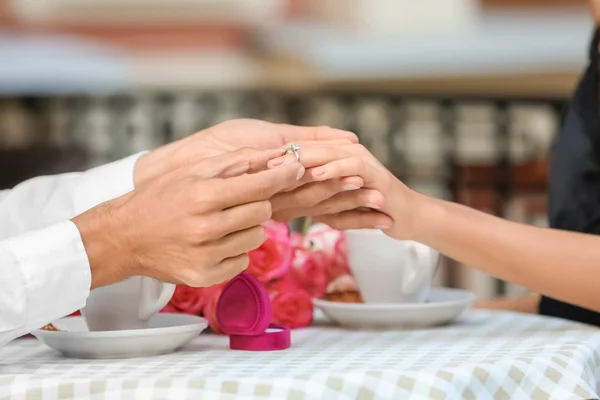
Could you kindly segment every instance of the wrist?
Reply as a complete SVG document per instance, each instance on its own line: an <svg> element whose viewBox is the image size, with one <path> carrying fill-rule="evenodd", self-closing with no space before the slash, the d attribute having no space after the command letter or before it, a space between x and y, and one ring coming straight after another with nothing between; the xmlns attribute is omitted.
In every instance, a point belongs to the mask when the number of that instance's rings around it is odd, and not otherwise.
<svg viewBox="0 0 600 400"><path fill-rule="evenodd" d="M411 191L411 209L412 221L411 240L413 240L424 244L428 244L433 241L436 230L436 225L443 217L444 212L443 201L430 197L414 191Z"/></svg>
<svg viewBox="0 0 600 400"><path fill-rule="evenodd" d="M126 195L120 198L101 204L73 218L72 221L79 231L88 258L92 278L91 289L112 284L133 275L135 270L135 263L130 250L126 232L127 222L123 216L122 207Z"/></svg>
<svg viewBox="0 0 600 400"><path fill-rule="evenodd" d="M134 167L134 184L136 188L142 186L166 173L173 171L186 164L186 160L180 160L181 149L185 147L185 138L162 146L141 156L137 161Z"/></svg>
<svg viewBox="0 0 600 400"><path fill-rule="evenodd" d="M150 152L143 155L137 160L134 166L134 187L137 188L152 180L152 178L156 173L155 168L155 164L152 159L153 159L154 152Z"/></svg>

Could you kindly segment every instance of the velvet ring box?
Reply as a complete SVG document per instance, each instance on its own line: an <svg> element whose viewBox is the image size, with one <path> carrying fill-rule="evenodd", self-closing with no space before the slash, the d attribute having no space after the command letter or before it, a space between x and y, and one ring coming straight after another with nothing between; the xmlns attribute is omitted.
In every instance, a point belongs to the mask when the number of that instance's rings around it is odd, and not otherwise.
<svg viewBox="0 0 600 400"><path fill-rule="evenodd" d="M230 348L234 350L259 351L266 351L283 350L289 348L291 344L291 333L289 328L270 326L272 315L270 299L265 287L257 278L247 272L242 272L230 281L223 289L216 307L216 318L223 332L230 337Z"/></svg>

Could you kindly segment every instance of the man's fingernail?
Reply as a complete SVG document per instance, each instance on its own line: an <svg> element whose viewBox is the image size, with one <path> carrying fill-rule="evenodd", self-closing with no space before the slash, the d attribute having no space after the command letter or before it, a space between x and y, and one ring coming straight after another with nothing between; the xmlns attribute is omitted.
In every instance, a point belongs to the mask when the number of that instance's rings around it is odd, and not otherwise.
<svg viewBox="0 0 600 400"><path fill-rule="evenodd" d="M274 167L279 166L283 164L285 160L285 157L280 157L269 161L268 164L269 167Z"/></svg>
<svg viewBox="0 0 600 400"><path fill-rule="evenodd" d="M393 227L390 225L378 225L377 224L376 229L385 230L390 229Z"/></svg>
<svg viewBox="0 0 600 400"><path fill-rule="evenodd" d="M320 168L314 168L312 171L312 176L313 176L317 177L322 175L326 172L325 168L324 168L318 167Z"/></svg>
<svg viewBox="0 0 600 400"><path fill-rule="evenodd" d="M301 164L297 174L297 180L299 180L303 177L305 172L305 169Z"/></svg>
<svg viewBox="0 0 600 400"><path fill-rule="evenodd" d="M359 186L358 186L351 184L346 184L344 185L343 186L343 190L346 191L351 191L359 189Z"/></svg>
<svg viewBox="0 0 600 400"><path fill-rule="evenodd" d="M378 210L381 209L380 207L374 204L370 203L366 203L365 206L369 208Z"/></svg>

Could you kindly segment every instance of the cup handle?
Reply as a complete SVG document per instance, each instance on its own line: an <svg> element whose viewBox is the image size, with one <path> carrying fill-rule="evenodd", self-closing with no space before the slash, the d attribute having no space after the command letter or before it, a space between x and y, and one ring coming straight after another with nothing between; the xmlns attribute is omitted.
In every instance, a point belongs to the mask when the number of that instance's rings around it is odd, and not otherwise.
<svg viewBox="0 0 600 400"><path fill-rule="evenodd" d="M142 278L142 300L140 304L139 314L139 318L144 321L149 320L152 316L160 311L170 300L174 293L176 286L169 283L160 282L150 278ZM157 285L160 285L160 295L155 296Z"/></svg>

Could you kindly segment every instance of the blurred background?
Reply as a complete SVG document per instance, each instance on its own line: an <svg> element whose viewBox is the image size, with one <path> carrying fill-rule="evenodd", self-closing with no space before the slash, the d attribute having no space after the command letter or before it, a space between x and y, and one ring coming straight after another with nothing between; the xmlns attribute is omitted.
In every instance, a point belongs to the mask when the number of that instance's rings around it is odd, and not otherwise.
<svg viewBox="0 0 600 400"><path fill-rule="evenodd" d="M247 117L305 125L328 125L354 131L382 162L415 189L518 221L545 226L547 155L560 120L561 112L584 65L593 24L584 0L84 0L0 0L0 188L8 188L33 175L80 170L166 143L227 119ZM500 295L518 295L526 291L446 260L437 278L438 284L468 288L484 299Z"/></svg>

